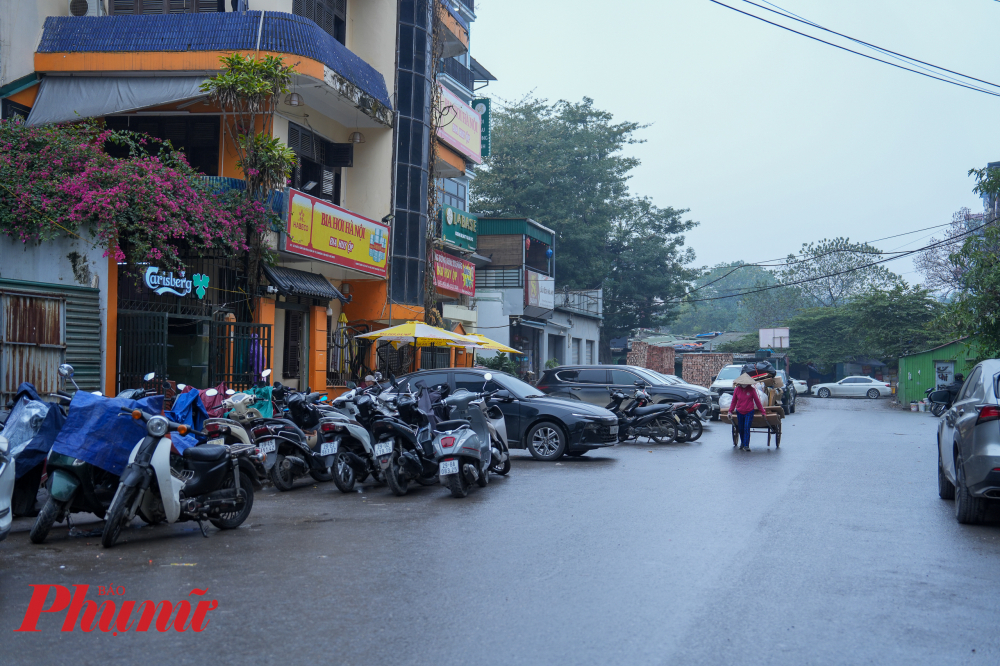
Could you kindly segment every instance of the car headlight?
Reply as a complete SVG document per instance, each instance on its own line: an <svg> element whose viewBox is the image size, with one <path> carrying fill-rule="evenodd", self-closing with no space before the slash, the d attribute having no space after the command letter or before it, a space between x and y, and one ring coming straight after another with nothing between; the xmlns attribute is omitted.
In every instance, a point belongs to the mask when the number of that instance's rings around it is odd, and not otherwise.
<svg viewBox="0 0 1000 666"><path fill-rule="evenodd" d="M154 416L147 422L147 431L149 435L156 437L162 437L167 433L169 426L167 419L161 416Z"/></svg>

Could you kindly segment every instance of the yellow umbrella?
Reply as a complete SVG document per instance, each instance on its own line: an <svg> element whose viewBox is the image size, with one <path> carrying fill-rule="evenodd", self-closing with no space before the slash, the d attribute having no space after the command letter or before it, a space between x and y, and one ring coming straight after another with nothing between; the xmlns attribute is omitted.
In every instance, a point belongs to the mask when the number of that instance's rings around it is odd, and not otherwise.
<svg viewBox="0 0 1000 666"><path fill-rule="evenodd" d="M491 350L515 354L524 354L524 352L518 350L498 342L485 337L481 334L476 333L464 337L466 337L474 341L481 349Z"/></svg>
<svg viewBox="0 0 1000 666"><path fill-rule="evenodd" d="M395 343L412 343L415 347L434 346L467 346L471 343L466 337L418 321L410 321L393 327L355 336L357 338L361 338L385 340Z"/></svg>

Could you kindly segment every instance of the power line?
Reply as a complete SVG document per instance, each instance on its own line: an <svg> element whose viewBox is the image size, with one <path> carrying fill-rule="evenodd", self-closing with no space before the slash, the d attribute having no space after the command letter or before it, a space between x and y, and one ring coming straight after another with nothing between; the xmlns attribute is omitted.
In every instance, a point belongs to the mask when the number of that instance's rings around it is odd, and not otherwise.
<svg viewBox="0 0 1000 666"><path fill-rule="evenodd" d="M708 0L713 3L779 28L807 38L862 57L926 77L992 96L1000 97L1000 92L995 92L942 77L885 60L833 43L794 29L741 10L716 0Z"/></svg>
<svg viewBox="0 0 1000 666"><path fill-rule="evenodd" d="M991 82L967 75L908 56L878 46L829 29L764 0L766 4L776 9L771 9L755 3L750 0L742 0L745 2L761 9L790 18L795 21L808 25L829 33L842 37L851 41L868 47L885 54L895 56L908 62L920 64L967 79L995 87L1000 88L1000 84L996 84Z"/></svg>

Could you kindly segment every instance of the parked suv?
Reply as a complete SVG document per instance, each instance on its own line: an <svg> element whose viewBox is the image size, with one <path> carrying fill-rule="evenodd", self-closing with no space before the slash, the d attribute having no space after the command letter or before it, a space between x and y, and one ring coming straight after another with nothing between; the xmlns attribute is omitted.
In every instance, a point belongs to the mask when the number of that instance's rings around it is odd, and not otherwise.
<svg viewBox="0 0 1000 666"><path fill-rule="evenodd" d="M732 364L724 367L717 376L712 379L712 383L710 387L712 404L712 419L717 420L720 414L719 399L722 393L733 393L733 381L742 374L743 364ZM777 370L776 375L781 378L784 385L781 390L781 406L786 414L791 414L795 412L798 392L793 383L784 370Z"/></svg>
<svg viewBox="0 0 1000 666"><path fill-rule="evenodd" d="M1000 374L1000 360L992 359L981 362L974 368L951 406L939 420L937 437L938 451L938 485L940 498L954 499L957 521L964 524L982 523L989 502L1000 499L1000 405L998 378ZM947 401L950 397L946 389L931 393L931 399L937 402Z"/></svg>
<svg viewBox="0 0 1000 666"><path fill-rule="evenodd" d="M545 370L536 387L548 395L605 407L610 401L609 388L621 389L631 396L638 380L647 385L647 391L654 403L673 402L699 402L704 406L698 410L701 415L706 417L711 407L710 394L706 389L686 384L674 384L658 373L636 366L612 365L594 365L590 366L574 365Z"/></svg>

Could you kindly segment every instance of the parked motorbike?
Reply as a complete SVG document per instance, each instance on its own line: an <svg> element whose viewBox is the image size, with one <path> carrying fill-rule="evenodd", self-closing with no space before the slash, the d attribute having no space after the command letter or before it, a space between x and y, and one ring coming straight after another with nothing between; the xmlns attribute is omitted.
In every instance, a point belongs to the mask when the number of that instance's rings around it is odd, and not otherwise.
<svg viewBox="0 0 1000 666"><path fill-rule="evenodd" d="M490 417L486 401L502 392L474 393L462 389L442 399L449 411L450 420L438 423L434 427L433 445L435 461L438 465L438 474L442 484L449 488L452 496L457 498L466 497L473 483L481 487L488 485L495 451L498 462L502 461L506 445L504 428L504 442L500 443L500 425ZM486 382L492 381L492 373L483 375ZM502 423L503 417L501 412L498 420Z"/></svg>
<svg viewBox="0 0 1000 666"><path fill-rule="evenodd" d="M132 418L144 421L147 434L134 448L108 511L101 541L103 546L109 548L116 543L124 526L130 522L140 508L149 517L171 523L190 520L197 521L204 537L208 536L203 520L207 520L220 529L234 529L244 522L252 510L255 488L261 488L249 457L252 447L242 444L229 446L205 444L188 448L180 455L172 454L169 433L176 432L183 435L193 432L188 426L171 422L161 415L151 415L137 409L130 412Z"/></svg>
<svg viewBox="0 0 1000 666"><path fill-rule="evenodd" d="M703 433L703 423L698 414L699 403L689 402L691 403L672 403L670 413L675 422L676 434L675 439L679 442L692 442L698 440Z"/></svg>
<svg viewBox="0 0 1000 666"><path fill-rule="evenodd" d="M371 440L370 427L380 418L395 416L394 412L369 393L359 391L353 386L350 391L334 400L330 410L325 411L319 427L324 447L330 446L334 454L333 471L335 484L342 493L352 492L356 482L362 482L370 476L377 482L383 482L381 465L375 455Z"/></svg>
<svg viewBox="0 0 1000 666"><path fill-rule="evenodd" d="M411 480L426 486L438 483L438 466L434 458L433 435L430 422L438 417L433 413L433 404L440 401L447 391L447 384L433 392L421 385L417 393L402 393L391 375L390 380L396 392L395 405L398 413L385 416L372 423L371 434L376 443L373 447L374 454L378 459L383 476L393 495L402 496L408 492L408 485ZM422 409L418 404L418 395L426 404Z"/></svg>
<svg viewBox="0 0 1000 666"><path fill-rule="evenodd" d="M935 417L939 417L945 413L950 408L952 400L952 393L948 391L949 400L946 402L937 402L931 399L931 397L936 391L939 395L945 393L933 387L925 390L926 400L931 404L931 412Z"/></svg>
<svg viewBox="0 0 1000 666"><path fill-rule="evenodd" d="M605 407L619 418L619 441L635 440L639 437L647 437L660 444L668 444L677 437L677 420L672 413L673 408L671 404L652 404L649 394L644 390L642 382L637 381L632 401L623 410L622 403L630 397L619 389L609 388L611 402Z"/></svg>

